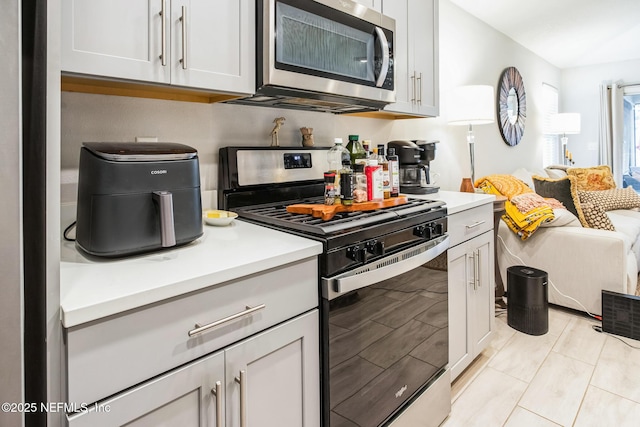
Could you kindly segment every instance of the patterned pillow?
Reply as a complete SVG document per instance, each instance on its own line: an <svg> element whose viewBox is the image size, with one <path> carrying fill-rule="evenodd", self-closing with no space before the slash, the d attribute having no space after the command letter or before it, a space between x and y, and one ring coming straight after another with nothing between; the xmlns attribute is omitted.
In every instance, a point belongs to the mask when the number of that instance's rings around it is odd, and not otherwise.
<svg viewBox="0 0 640 427"><path fill-rule="evenodd" d="M616 185L613 179L610 167L607 164L595 167L587 168L571 168L567 169L567 174L576 178L577 190L589 191L600 190L606 190L616 188Z"/></svg>
<svg viewBox="0 0 640 427"><path fill-rule="evenodd" d="M623 189L616 189L596 191L578 191L578 194L581 204L586 203L591 203L598 206L604 211L608 211L618 209L631 209L640 207L640 194L639 196L631 186Z"/></svg>
<svg viewBox="0 0 640 427"><path fill-rule="evenodd" d="M580 206L580 200L577 194L575 182L575 178L571 176L567 176L557 179L553 179L536 176L532 176L536 193L545 198L552 198L557 200L562 203L567 210L578 217L583 226L587 227L588 225L582 213Z"/></svg>
<svg viewBox="0 0 640 427"><path fill-rule="evenodd" d="M581 207L586 223L585 227L604 230L615 231L615 228L606 214L604 210L597 205L590 202L581 203Z"/></svg>

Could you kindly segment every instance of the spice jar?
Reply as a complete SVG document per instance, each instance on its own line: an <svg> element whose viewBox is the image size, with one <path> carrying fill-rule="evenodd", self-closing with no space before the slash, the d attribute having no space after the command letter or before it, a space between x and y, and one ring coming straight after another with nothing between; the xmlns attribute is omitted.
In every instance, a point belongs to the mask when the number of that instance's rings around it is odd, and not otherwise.
<svg viewBox="0 0 640 427"><path fill-rule="evenodd" d="M336 192L335 182L336 178L336 173L332 172L325 172L324 175L325 186L324 199L324 205L331 205L335 204L336 198L337 195Z"/></svg>
<svg viewBox="0 0 640 427"><path fill-rule="evenodd" d="M367 201L367 178L364 172L365 165L361 163L354 165L354 185L353 196L354 202L359 203Z"/></svg>

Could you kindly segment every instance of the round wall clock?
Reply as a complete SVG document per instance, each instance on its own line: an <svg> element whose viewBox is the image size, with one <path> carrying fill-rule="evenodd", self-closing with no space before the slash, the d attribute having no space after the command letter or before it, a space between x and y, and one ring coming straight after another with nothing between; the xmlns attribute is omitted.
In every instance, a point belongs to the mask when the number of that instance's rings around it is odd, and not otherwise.
<svg viewBox="0 0 640 427"><path fill-rule="evenodd" d="M499 126L503 140L510 146L514 146L518 144L523 136L526 117L526 95L522 78L516 67L509 67L504 70L500 78L498 100L498 115L500 119Z"/></svg>

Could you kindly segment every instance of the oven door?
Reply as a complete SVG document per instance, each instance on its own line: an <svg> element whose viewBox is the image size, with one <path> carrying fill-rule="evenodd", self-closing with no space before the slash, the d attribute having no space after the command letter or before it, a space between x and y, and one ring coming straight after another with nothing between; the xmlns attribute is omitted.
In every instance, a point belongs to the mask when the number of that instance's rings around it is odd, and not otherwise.
<svg viewBox="0 0 640 427"><path fill-rule="evenodd" d="M262 39L262 47L257 54L265 56L261 59L263 65L262 82L258 81L258 86L276 86L388 102L395 102L393 56L393 40L396 21L352 1L338 0L262 0L262 30L258 32Z"/></svg>
<svg viewBox="0 0 640 427"><path fill-rule="evenodd" d="M430 388L446 371L448 363L448 284L446 272L427 268L424 264L446 251L449 240L445 235L330 279L322 279L325 296L323 303L323 323L325 342L323 389L325 425L336 426L344 425L366 427L385 425L409 403L424 393L436 392L447 395L434 400L446 403L430 409L429 418L441 419L433 425L437 425L448 415L450 407L450 387L443 392L441 387Z"/></svg>

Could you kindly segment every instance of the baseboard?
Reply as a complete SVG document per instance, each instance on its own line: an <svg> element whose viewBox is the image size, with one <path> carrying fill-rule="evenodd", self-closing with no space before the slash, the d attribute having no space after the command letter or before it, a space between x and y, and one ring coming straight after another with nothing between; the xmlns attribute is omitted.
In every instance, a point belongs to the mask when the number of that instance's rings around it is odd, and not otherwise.
<svg viewBox="0 0 640 427"><path fill-rule="evenodd" d="M602 330L605 332L637 340L640 340L640 297L631 295L602 290Z"/></svg>

